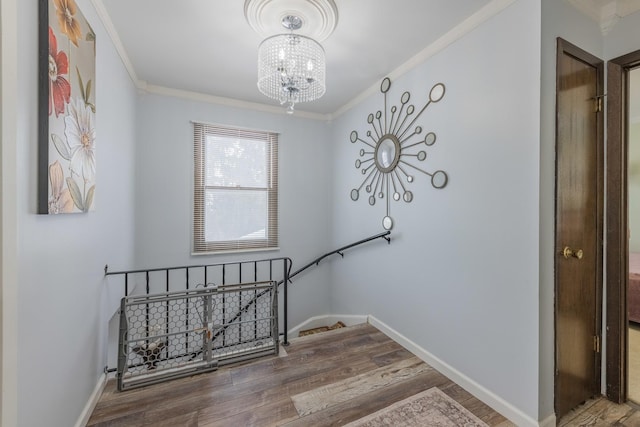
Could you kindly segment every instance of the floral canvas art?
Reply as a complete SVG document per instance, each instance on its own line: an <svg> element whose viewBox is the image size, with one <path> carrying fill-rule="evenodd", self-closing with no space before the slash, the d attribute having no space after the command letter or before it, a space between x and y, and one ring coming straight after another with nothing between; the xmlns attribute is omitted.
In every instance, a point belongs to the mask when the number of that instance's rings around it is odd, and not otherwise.
<svg viewBox="0 0 640 427"><path fill-rule="evenodd" d="M40 0L39 105L38 213L56 214L93 211L96 182L96 162L95 155L96 135L95 124L96 104L95 100L96 42L95 34L74 0Z"/></svg>

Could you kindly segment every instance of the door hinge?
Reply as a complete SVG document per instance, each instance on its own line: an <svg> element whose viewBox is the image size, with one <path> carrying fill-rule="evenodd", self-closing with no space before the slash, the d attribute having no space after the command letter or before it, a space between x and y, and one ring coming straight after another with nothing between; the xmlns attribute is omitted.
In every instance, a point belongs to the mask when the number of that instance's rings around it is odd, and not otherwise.
<svg viewBox="0 0 640 427"><path fill-rule="evenodd" d="M593 98L594 102L594 112L598 113L603 111L603 101L606 94L602 95L598 95Z"/></svg>
<svg viewBox="0 0 640 427"><path fill-rule="evenodd" d="M594 346L594 350L596 353L600 353L601 349L600 342L600 337L599 335L595 335L593 338Z"/></svg>

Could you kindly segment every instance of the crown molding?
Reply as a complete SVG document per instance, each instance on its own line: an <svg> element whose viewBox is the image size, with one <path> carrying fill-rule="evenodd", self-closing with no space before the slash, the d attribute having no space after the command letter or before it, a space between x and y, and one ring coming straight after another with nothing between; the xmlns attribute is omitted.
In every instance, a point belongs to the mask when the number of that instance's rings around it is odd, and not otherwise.
<svg viewBox="0 0 640 427"><path fill-rule="evenodd" d="M91 0L129 75L137 89L144 93L150 93L233 107L278 114L286 114L285 110L277 106L222 97L196 92L154 85L138 79L135 69L103 4L103 0ZM513 4L517 0L494 0L450 30L433 43L414 56L391 72L385 75L395 80L463 37L483 23ZM296 109L295 116L316 120L330 121L340 116L379 90L379 82L376 83L358 95L333 113L324 114L301 111ZM592 1L598 0L567 0L571 2ZM640 0L625 0L631 2L640 2Z"/></svg>
<svg viewBox="0 0 640 427"><path fill-rule="evenodd" d="M487 20L501 12L515 2L515 0L494 0L450 30L434 42L404 63L386 75L393 81L406 73L449 46L472 31ZM380 82L376 83L344 105L331 115L331 119L335 119L363 101L370 96L379 91Z"/></svg>
<svg viewBox="0 0 640 427"><path fill-rule="evenodd" d="M640 10L640 0L567 0L571 5L586 15L599 24L603 35L607 35L611 30L622 18L639 10Z"/></svg>
<svg viewBox="0 0 640 427"><path fill-rule="evenodd" d="M202 93L160 86L141 82L138 88L141 93L148 93L172 97L194 101L214 104L263 112L283 115L287 114L285 109L279 106L251 102L230 98L221 97ZM296 109L294 116L316 120L328 121L331 115L308 112Z"/></svg>
<svg viewBox="0 0 640 427"><path fill-rule="evenodd" d="M245 101L217 96L201 93L154 85L139 79L134 67L105 7L102 0L91 0L91 1L109 36L133 83L140 93L151 93L184 99L233 107L278 114L287 114L283 108L270 105ZM330 119L330 115L308 112L296 109L295 116L316 120L326 121Z"/></svg>
<svg viewBox="0 0 640 427"><path fill-rule="evenodd" d="M90 0L94 7L107 32L131 79L136 87L139 87L140 82L133 66L110 17L102 1L103 0Z"/></svg>

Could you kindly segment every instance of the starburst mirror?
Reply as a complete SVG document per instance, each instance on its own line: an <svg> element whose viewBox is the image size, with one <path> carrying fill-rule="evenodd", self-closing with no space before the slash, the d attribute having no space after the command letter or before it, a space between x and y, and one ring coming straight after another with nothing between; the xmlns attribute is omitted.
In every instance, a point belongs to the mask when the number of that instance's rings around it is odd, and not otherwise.
<svg viewBox="0 0 640 427"><path fill-rule="evenodd" d="M360 199L363 188L368 195L368 203L373 206L378 199L386 203L386 214L382 221L383 229L392 230L394 223L390 214L391 200L409 203L415 198L408 188L415 178L412 173L417 171L430 177L431 185L438 190L447 186L448 174L440 169L430 173L415 164L428 160L425 148L433 146L436 141L436 133L428 132L422 138L423 130L422 126L413 126L430 104L439 102L445 95L445 85L439 82L432 87L425 105L416 113L416 108L410 101L411 96L409 92L404 92L401 97L399 106L394 105L387 109L387 94L391 87L391 79L384 78L379 89L384 97L384 109L368 115L367 122L370 128L366 132L366 138L362 138L356 130L351 132L350 141L355 144L359 142L366 147L361 149L354 166L365 176L359 187L351 190L351 198L354 202Z"/></svg>

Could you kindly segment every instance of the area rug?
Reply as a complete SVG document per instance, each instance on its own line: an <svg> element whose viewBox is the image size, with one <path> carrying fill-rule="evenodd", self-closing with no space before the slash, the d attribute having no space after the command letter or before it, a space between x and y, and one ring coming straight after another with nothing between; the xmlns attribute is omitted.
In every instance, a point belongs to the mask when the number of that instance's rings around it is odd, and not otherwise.
<svg viewBox="0 0 640 427"><path fill-rule="evenodd" d="M323 326L315 328L302 331L299 332L299 336L303 336L310 335L318 333L341 328L346 327L346 326L343 322L339 321L335 324L330 326Z"/></svg>
<svg viewBox="0 0 640 427"><path fill-rule="evenodd" d="M380 427L384 426L405 427L415 426L444 427L487 427L489 426L474 415L457 402L436 387L434 387L425 391L393 404L374 413L347 424L348 427Z"/></svg>

